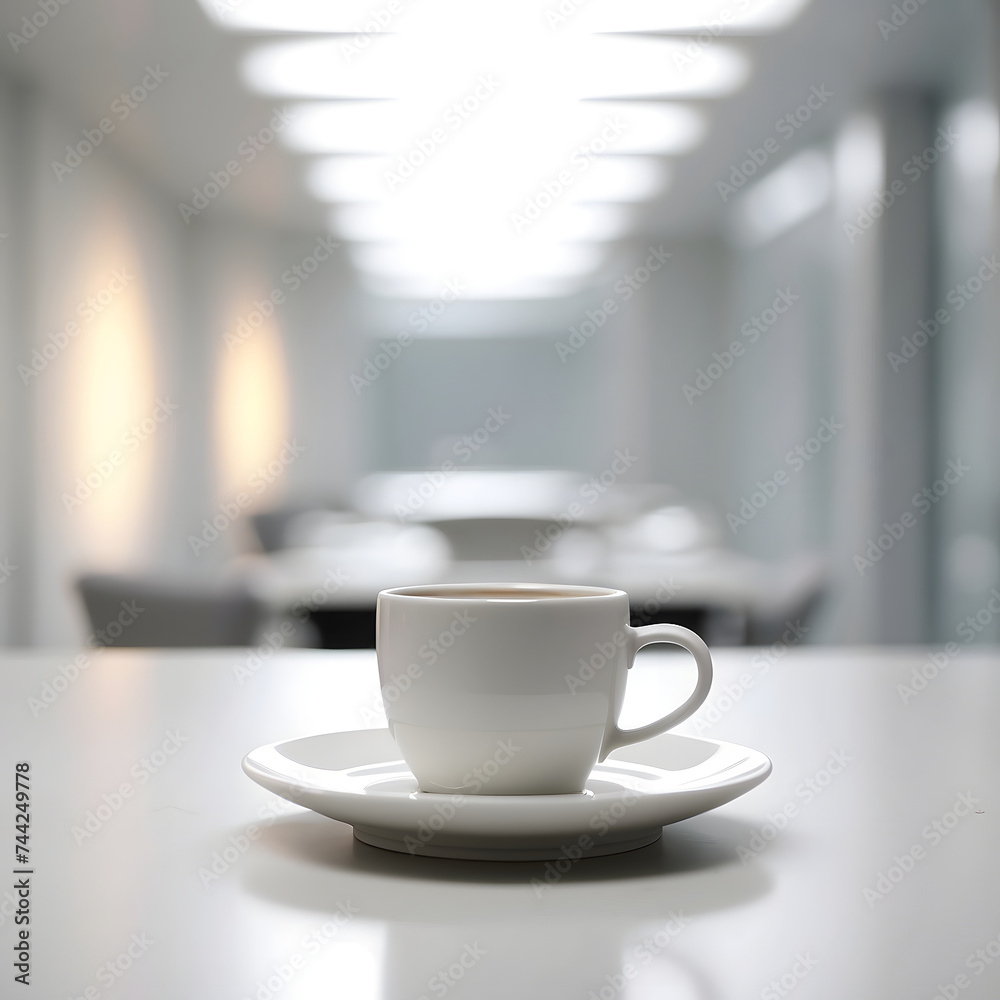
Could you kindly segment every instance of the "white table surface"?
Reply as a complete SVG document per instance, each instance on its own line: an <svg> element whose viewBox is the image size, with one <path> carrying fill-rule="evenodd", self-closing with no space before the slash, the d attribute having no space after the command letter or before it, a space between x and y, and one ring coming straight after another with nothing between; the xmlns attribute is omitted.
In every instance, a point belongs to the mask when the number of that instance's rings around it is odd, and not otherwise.
<svg viewBox="0 0 1000 1000"><path fill-rule="evenodd" d="M239 768L243 753L260 744L308 734L381 725L373 652L288 651L257 663L249 651L167 652L91 651L76 679L52 685L72 655L6 653L0 660L0 739L8 775L0 813L3 872L0 878L0 997L242 1000L477 998L626 998L887 1000L992 999L1000 995L999 653L965 649L905 705L898 689L927 660L924 651L790 650L771 666L754 650L719 650L716 686L702 712L677 730L757 746L774 760L772 777L744 797L710 814L666 828L661 842L626 855L580 861L547 890L532 888L545 863L454 862L388 853L353 841L350 828L283 802L250 781ZM31 763L31 990L13 983L14 765ZM628 721L653 714L687 676L683 658L649 652L632 674ZM88 834L87 813L109 817ZM766 825L781 812L780 832ZM916 845L916 860L899 862Z"/></svg>

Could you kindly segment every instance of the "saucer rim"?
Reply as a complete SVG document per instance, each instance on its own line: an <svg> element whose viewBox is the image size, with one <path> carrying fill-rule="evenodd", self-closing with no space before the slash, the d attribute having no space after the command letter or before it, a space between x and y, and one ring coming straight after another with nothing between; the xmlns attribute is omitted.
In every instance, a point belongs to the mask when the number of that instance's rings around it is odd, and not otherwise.
<svg viewBox="0 0 1000 1000"><path fill-rule="evenodd" d="M277 747L305 737L277 741L251 750L242 760L242 769L251 779L282 798L349 825L391 834L412 831L443 801L455 805L455 815L447 836L462 838L570 836L585 830L599 809L621 801L629 789L625 787L599 795L576 793L556 795L471 795L422 792L415 789L407 793L367 794L364 790L318 787L308 781L308 771L331 775L342 774L364 764L341 769L317 768L284 759L307 774L300 779L260 761L260 756L278 752ZM730 742L672 733L672 737L712 746L738 758L727 769L746 765L730 777L715 780L706 775L706 783L644 791L632 805L624 827L639 830L663 826L686 819L732 801L764 781L773 770L772 761L761 751ZM622 757L605 760L601 768L617 763L645 768L676 776L702 765L672 771ZM320 737L380 731L366 729L313 734ZM400 773L411 774L400 757Z"/></svg>

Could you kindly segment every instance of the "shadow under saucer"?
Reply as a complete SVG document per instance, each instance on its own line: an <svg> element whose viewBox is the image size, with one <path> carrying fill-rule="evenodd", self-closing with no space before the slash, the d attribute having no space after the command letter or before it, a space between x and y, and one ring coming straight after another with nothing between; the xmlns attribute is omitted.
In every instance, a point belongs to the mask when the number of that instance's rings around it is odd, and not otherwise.
<svg viewBox="0 0 1000 1000"><path fill-rule="evenodd" d="M373 847L354 839L350 826L309 813L283 819L263 831L243 868L243 885L249 893L284 904L323 912L346 893L368 900L370 915L399 920L429 919L433 910L454 920L463 910L466 918L475 918L477 910L495 920L503 909L511 916L523 915L522 907L533 899L563 901L569 914L580 906L579 892L585 890L588 910L601 910L622 894L637 917L648 906L653 917L667 904L693 914L743 904L770 892L773 880L764 865L742 865L736 852L746 835L746 825L718 814L706 814L666 827L659 841L633 851L602 857L529 862L451 860L402 854ZM482 893L487 885L505 891ZM438 886L432 894L427 891L428 882Z"/></svg>

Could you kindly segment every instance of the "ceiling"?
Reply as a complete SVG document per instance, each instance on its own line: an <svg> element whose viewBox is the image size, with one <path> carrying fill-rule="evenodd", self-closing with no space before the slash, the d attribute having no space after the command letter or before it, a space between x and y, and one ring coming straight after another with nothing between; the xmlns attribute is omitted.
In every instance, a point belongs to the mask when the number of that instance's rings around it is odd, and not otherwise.
<svg viewBox="0 0 1000 1000"><path fill-rule="evenodd" d="M16 53L7 39L0 47L0 72L10 81L39 89L79 127L91 127L106 114L117 95L139 83L151 65L169 76L110 136L108 141L177 203L191 198L191 189L232 158L242 140L265 124L281 102L249 95L239 82L238 67L242 54L262 37L222 32L214 26L195 0L71 0ZM776 34L726 40L749 53L753 67L748 85L728 98L700 102L711 111L708 135L694 151L676 159L669 190L640 213L639 233L661 239L709 231L718 225L725 207L715 187L746 154L774 133L777 120L803 102L813 87L824 87L833 95L793 137L781 141L774 162L831 133L842 116L880 88L913 85L945 91L985 85L985 81L965 79L981 71L989 35L985 0L956 3L927 2L897 31L883 39L876 20L890 14L892 3L869 4L868 0L813 0L792 24ZM274 143L220 197L217 212L238 215L275 228L314 231L325 228L327 211L307 193L303 178L308 160ZM0 13L2 34L21 31L22 18L39 11L38 0L8 0Z"/></svg>

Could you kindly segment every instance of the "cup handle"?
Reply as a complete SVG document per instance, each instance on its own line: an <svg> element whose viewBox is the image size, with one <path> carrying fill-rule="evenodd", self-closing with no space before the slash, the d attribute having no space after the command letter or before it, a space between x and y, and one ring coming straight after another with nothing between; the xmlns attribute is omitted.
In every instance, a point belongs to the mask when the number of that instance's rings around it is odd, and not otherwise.
<svg viewBox="0 0 1000 1000"><path fill-rule="evenodd" d="M613 724L608 727L598 760L602 761L615 749L651 738L668 730L693 714L707 698L712 683L713 671L711 656L707 645L696 633L681 626L663 623L636 628L627 625L628 645L627 649L628 669L632 667L637 651L650 643L663 642L675 644L688 650L694 658L698 668L698 679L693 693L681 706L658 720L635 729L624 730Z"/></svg>

